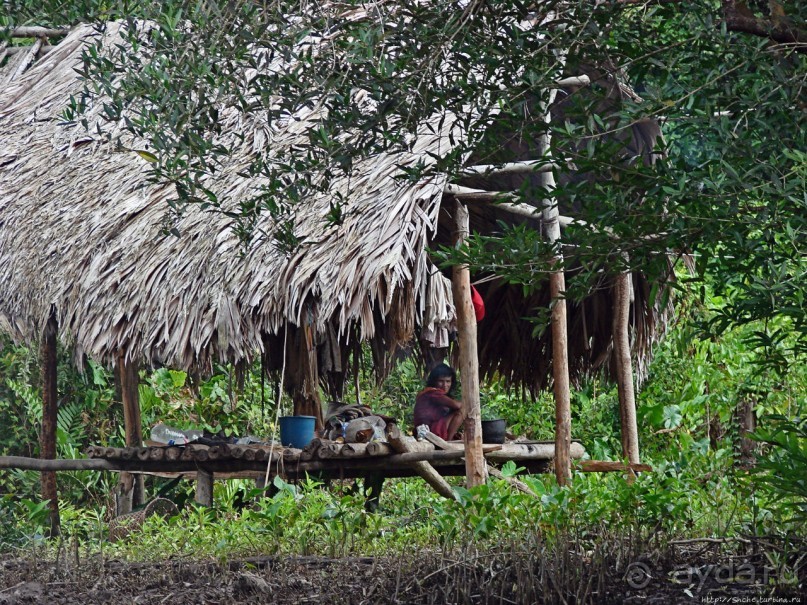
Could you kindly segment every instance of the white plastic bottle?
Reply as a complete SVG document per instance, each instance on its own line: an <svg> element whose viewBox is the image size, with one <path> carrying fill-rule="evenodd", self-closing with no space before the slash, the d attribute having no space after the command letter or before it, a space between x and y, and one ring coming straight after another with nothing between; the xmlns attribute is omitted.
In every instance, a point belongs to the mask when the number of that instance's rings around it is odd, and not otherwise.
<svg viewBox="0 0 807 605"><path fill-rule="evenodd" d="M183 445L195 440L203 435L203 431L195 429L186 431L160 423L157 423L151 430L151 440L157 442L169 445Z"/></svg>

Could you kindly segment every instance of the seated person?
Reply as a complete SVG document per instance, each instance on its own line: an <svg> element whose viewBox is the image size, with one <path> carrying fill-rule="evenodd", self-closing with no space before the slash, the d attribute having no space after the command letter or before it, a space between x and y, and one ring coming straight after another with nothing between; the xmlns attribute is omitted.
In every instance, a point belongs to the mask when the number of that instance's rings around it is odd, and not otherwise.
<svg viewBox="0 0 807 605"><path fill-rule="evenodd" d="M427 425L432 433L446 440L453 440L463 420L462 413L462 404L451 397L456 384L456 375L453 369L445 364L439 364L430 373L427 379L426 386L417 396L414 411L414 429L423 424Z"/></svg>

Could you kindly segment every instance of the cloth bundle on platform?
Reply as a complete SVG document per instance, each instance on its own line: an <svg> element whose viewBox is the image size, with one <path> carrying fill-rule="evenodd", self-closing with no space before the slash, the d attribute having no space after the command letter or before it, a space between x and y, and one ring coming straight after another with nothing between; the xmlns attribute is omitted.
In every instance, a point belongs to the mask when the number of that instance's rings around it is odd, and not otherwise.
<svg viewBox="0 0 807 605"><path fill-rule="evenodd" d="M390 417L377 414L367 406L355 404L346 404L339 402L330 402L325 417L325 427L322 438L333 440L340 439L348 443L362 443L383 438L386 423L395 420Z"/></svg>
<svg viewBox="0 0 807 605"><path fill-rule="evenodd" d="M381 441L385 439L386 422L380 417L376 415L371 415L351 420L347 425L344 438L346 443L367 443L373 441Z"/></svg>

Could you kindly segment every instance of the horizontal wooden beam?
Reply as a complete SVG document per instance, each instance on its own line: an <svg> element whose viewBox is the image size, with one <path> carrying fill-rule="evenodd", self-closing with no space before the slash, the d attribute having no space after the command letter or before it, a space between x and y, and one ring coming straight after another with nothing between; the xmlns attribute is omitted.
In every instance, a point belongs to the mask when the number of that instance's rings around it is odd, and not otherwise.
<svg viewBox="0 0 807 605"><path fill-rule="evenodd" d="M12 46L5 49L6 54L10 56L21 52L25 52L29 51L33 47L25 45L27 46ZM38 52L43 54L49 52L56 47L53 45L43 45L39 48Z"/></svg>
<svg viewBox="0 0 807 605"><path fill-rule="evenodd" d="M505 462L509 460L513 460L518 464L520 460L550 460L554 458L555 454L555 448L554 443L521 443L514 442L502 444L502 449L485 455L488 460L499 462ZM571 458L576 459L582 458L586 451L580 442L571 442L570 454Z"/></svg>
<svg viewBox="0 0 807 605"><path fill-rule="evenodd" d="M559 167L558 164L541 160L533 160L529 161L522 161L499 164L469 166L462 169L460 175L464 177L481 176L492 176L506 174L541 173L549 172Z"/></svg>
<svg viewBox="0 0 807 605"><path fill-rule="evenodd" d="M0 459L0 469L6 469L11 468L23 470L48 471L102 470L121 470L121 465L114 462L103 459L44 459L15 456L2 456Z"/></svg>
<svg viewBox="0 0 807 605"><path fill-rule="evenodd" d="M590 84L590 77L586 75L577 76L567 77L559 80L555 82L555 86L559 88L569 86L586 86Z"/></svg>
<svg viewBox="0 0 807 605"><path fill-rule="evenodd" d="M111 460L102 458L82 459L44 459L13 456L0 456L0 469L12 468L21 470L50 471L100 470L119 471L168 472L182 472L188 470L196 470L200 463L214 468L239 467L266 466L266 461L256 461L254 466L251 461L213 460L201 462L197 460L141 460L137 458ZM419 451L395 454L389 456L368 458L355 458L347 459L360 465L362 461L382 461L391 465L423 461L441 461L456 460L464 456L464 450L450 451L440 451L433 449L427 451ZM346 459L332 459L325 461L300 462L294 465L296 470L317 470L337 465ZM500 445L486 444L483 449L484 454L493 453L501 449Z"/></svg>
<svg viewBox="0 0 807 605"><path fill-rule="evenodd" d="M47 37L45 38L63 36L69 33L69 29L61 28L49 28L37 26L21 26L10 30L10 36L14 38L34 38ZM5 33L9 33L8 28Z"/></svg>
<svg viewBox="0 0 807 605"><path fill-rule="evenodd" d="M505 192L487 191L450 184L445 187L444 192L455 197L464 203L489 203L492 207L500 209L510 214L539 221L541 220L541 210L527 204L515 204L505 200L517 200L518 196L513 192ZM571 217L559 215L558 219L562 228L566 227L575 222L586 224L581 221L577 221Z"/></svg>
<svg viewBox="0 0 807 605"><path fill-rule="evenodd" d="M519 205L503 202L505 203L492 204L493 207L500 208L508 213L515 215L542 221L541 211L525 204ZM576 222L581 224L585 224L581 221L577 221L571 217L560 215L557 217L561 227L567 227Z"/></svg>
<svg viewBox="0 0 807 605"><path fill-rule="evenodd" d="M518 198L515 192L499 191L490 191L466 187L452 184L447 184L443 192L449 194L465 202L503 202L509 200L517 200Z"/></svg>
<svg viewBox="0 0 807 605"><path fill-rule="evenodd" d="M626 464L621 462L592 460L582 460L573 464L576 470L584 472L625 472L629 471L638 472L648 472L652 471L652 467L648 465L636 463L632 464Z"/></svg>

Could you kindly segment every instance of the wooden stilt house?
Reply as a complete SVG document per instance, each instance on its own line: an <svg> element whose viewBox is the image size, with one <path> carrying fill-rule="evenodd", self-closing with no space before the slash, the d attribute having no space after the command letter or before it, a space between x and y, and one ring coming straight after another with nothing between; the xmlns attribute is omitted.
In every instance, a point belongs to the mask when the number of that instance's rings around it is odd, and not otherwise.
<svg viewBox="0 0 807 605"><path fill-rule="evenodd" d="M325 383L331 396L339 396L359 344L370 341L380 364L418 339L444 346L446 331L457 328L468 417L465 434L470 460L480 460L478 371L533 388L554 385L558 406L557 470L562 480L569 473L569 379L608 363L615 355L621 392L631 388L630 359L643 368L668 311L648 300L649 285L641 275L604 275L601 287L580 303L563 302L563 272L548 278L546 288L526 299L516 289L491 279L479 288L495 312L477 327L471 314L468 270L454 269L452 282L435 268L429 253L434 246L464 238L470 230L490 230L496 220L521 221L545 230L549 238L560 238L569 219L537 199L535 207L487 203L513 187L512 178L552 179L552 166L529 164L546 149L525 148L481 166L469 157L466 176L458 182L438 173L418 181L400 180L401 167L432 163L466 135L455 118L437 115L406 151L354 162L351 173L333 178L325 189L305 197L293 210L295 250L283 250L272 237L281 219L262 215L255 232L264 235L245 249L227 214L190 206L166 228L166 213L175 191L149 182L148 143L123 136L115 147L95 131L115 127L101 120L102 104L97 101L86 113L89 130L61 118L65 106L82 88L76 73L82 49L98 32L86 25L64 32L24 31L37 42L0 62L0 239L0 328L19 342L41 343L46 356L42 456L54 456L55 373L52 363L57 337L72 349L79 364L87 356L118 370L123 389L127 443L142 442L136 383L138 367L160 364L194 372L209 372L214 361L241 364L264 355L270 370L285 364L285 385L294 397L295 412L323 418L318 384ZM268 186L259 178L247 178L242 171L256 154L276 162L304 146L318 110L314 108L279 124L224 109L220 116L222 135L235 152L205 184L230 210ZM551 329L534 339L521 318L537 305L548 307L554 298ZM632 394L623 403L625 457L639 462ZM345 201L342 224L329 224L323 220L336 196ZM103 33L114 45L120 24L110 24ZM484 480L479 463L467 473ZM49 45L45 35L60 35L58 44ZM131 495L133 483L130 477L121 491Z"/></svg>

